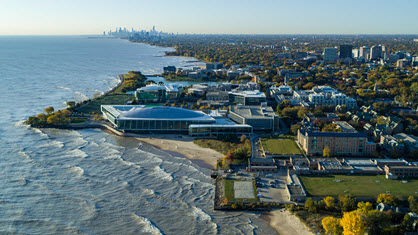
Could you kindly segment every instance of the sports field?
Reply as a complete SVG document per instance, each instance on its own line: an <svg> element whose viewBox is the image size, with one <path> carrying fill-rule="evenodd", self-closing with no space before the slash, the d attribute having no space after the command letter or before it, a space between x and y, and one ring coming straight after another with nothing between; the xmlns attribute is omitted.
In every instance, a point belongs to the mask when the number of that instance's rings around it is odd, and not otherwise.
<svg viewBox="0 0 418 235"><path fill-rule="evenodd" d="M301 152L294 140L290 139L266 139L264 138L261 140L264 150L267 151L272 154L290 155L297 154L301 154Z"/></svg>
<svg viewBox="0 0 418 235"><path fill-rule="evenodd" d="M239 180L225 179L224 182L225 197L231 202L232 201L258 201L257 193L256 188L254 181L243 181ZM247 197L249 198L245 198L245 195L251 195ZM238 185L234 185L237 181ZM237 192L234 190L237 189Z"/></svg>
<svg viewBox="0 0 418 235"><path fill-rule="evenodd" d="M343 195L348 193L355 197L371 198L375 198L381 193L385 193L389 192L394 195L400 198L406 198L412 195L413 196L418 197L418 178L410 179L405 179L407 183L402 182L402 180L387 180L384 175L353 175L349 176L345 175L330 175L326 176L299 176L307 192L312 196L331 196L335 197L339 195Z"/></svg>

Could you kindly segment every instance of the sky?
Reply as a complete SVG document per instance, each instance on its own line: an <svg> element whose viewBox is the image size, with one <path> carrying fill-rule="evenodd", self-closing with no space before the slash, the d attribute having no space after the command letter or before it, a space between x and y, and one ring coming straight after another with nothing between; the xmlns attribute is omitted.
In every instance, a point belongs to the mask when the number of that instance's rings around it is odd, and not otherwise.
<svg viewBox="0 0 418 235"><path fill-rule="evenodd" d="M122 0L0 0L0 35L85 35L100 34L105 30L113 30L117 27L149 30L155 25L157 30L171 33L208 34L418 34L418 0L405 0L399 1L389 0L257 0Z"/></svg>

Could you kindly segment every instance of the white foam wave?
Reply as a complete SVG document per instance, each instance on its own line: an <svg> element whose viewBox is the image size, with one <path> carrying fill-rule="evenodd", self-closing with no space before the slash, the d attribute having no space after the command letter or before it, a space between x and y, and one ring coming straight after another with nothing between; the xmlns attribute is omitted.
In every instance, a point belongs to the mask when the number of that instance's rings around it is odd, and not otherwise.
<svg viewBox="0 0 418 235"><path fill-rule="evenodd" d="M172 175L168 173L159 166L155 166L154 169L153 175L154 175L162 179L170 181L173 181L173 177Z"/></svg>
<svg viewBox="0 0 418 235"><path fill-rule="evenodd" d="M162 235L163 234L161 230L153 223L148 219L144 217L138 215L134 213L133 212L132 216L141 226L143 230L142 232L146 233Z"/></svg>
<svg viewBox="0 0 418 235"><path fill-rule="evenodd" d="M48 135L40 130L41 129L36 128L32 128L33 131L44 137L48 137Z"/></svg>
<svg viewBox="0 0 418 235"><path fill-rule="evenodd" d="M74 92L76 94L80 96L80 100L88 100L89 99L88 96L85 95L80 92L76 92L78 91Z"/></svg>
<svg viewBox="0 0 418 235"><path fill-rule="evenodd" d="M15 123L14 124L15 127L24 127L28 128L31 126L27 124L26 125L25 121L21 120L23 121L19 121Z"/></svg>
<svg viewBox="0 0 418 235"><path fill-rule="evenodd" d="M59 86L58 86L55 88L66 90L72 90L70 88Z"/></svg>
<svg viewBox="0 0 418 235"><path fill-rule="evenodd" d="M41 147L53 147L62 148L64 147L64 143L59 141L49 141L48 143L38 146Z"/></svg>
<svg viewBox="0 0 418 235"><path fill-rule="evenodd" d="M33 159L26 153L22 151L20 151L17 153L26 159L31 160Z"/></svg>
<svg viewBox="0 0 418 235"><path fill-rule="evenodd" d="M81 176L85 174L84 168L83 170L82 168L78 166L74 166L66 165L67 168L71 170L70 171L74 172L75 173L79 176Z"/></svg>
<svg viewBox="0 0 418 235"><path fill-rule="evenodd" d="M121 157L119 158L122 163L128 166L130 166L138 169L142 169L142 167L132 162L128 161Z"/></svg>
<svg viewBox="0 0 418 235"><path fill-rule="evenodd" d="M198 220L205 221L211 221L212 219L210 215L206 213L201 209L197 207L193 206L192 207L192 213L196 216Z"/></svg>

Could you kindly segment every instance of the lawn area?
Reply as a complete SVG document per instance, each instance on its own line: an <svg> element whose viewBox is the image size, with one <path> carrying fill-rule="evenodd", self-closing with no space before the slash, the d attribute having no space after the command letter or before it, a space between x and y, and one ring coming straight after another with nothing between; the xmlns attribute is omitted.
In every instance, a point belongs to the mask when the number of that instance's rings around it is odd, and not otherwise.
<svg viewBox="0 0 418 235"><path fill-rule="evenodd" d="M92 100L91 102L77 109L77 112L88 113L92 113L92 112L96 113L100 113L101 112L100 107L100 105L124 105L129 101L133 100L134 96L129 94L116 94L114 95L109 95Z"/></svg>
<svg viewBox="0 0 418 235"><path fill-rule="evenodd" d="M261 140L264 150L267 151L272 154L292 155L293 154L301 154L301 152L294 140L290 139L268 139L264 138Z"/></svg>
<svg viewBox="0 0 418 235"><path fill-rule="evenodd" d="M238 141L236 142L230 142L221 140L211 139L195 139L193 142L198 145L205 148L209 148L214 150L225 155L228 154L229 151L233 152L238 149L245 147L247 147L251 153L251 144L247 141L246 143L242 143Z"/></svg>
<svg viewBox="0 0 418 235"><path fill-rule="evenodd" d="M224 183L225 197L228 198L228 201L259 201L257 194L255 183L253 180L252 185L253 183L254 197L256 198L249 198L247 199L243 198L235 199L234 188L234 182L237 181L242 181L240 180L224 179Z"/></svg>
<svg viewBox="0 0 418 235"><path fill-rule="evenodd" d="M299 176L307 192L312 196L331 196L335 197L339 195L344 195L346 191L355 197L376 198L381 193L385 193L389 191L394 195L400 198L406 198L410 196L418 196L417 191L418 193L418 178L405 180L409 183L402 183L402 180L387 180L384 175L366 175L362 176L358 175L329 175L327 176ZM335 179L341 180L341 182L336 182Z"/></svg>

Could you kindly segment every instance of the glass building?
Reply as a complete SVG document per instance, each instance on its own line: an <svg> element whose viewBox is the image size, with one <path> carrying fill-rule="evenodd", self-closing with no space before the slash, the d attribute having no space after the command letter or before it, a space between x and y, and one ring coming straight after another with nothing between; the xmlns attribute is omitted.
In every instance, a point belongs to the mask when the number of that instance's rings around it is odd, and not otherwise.
<svg viewBox="0 0 418 235"><path fill-rule="evenodd" d="M189 126L189 135L192 136L205 136L214 135L214 136L231 134L242 135L251 135L253 131L253 128L249 125L210 125L212 124L196 125L195 124Z"/></svg>

